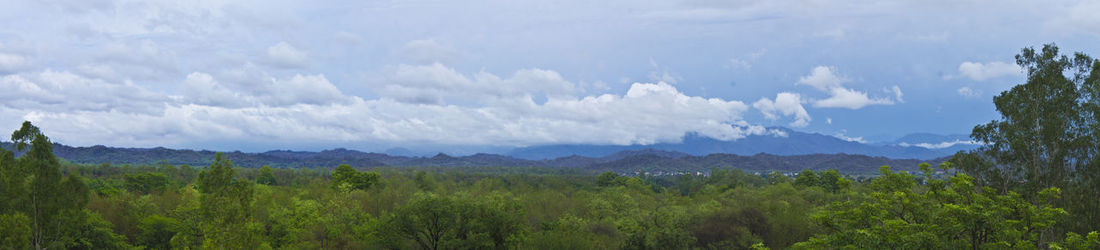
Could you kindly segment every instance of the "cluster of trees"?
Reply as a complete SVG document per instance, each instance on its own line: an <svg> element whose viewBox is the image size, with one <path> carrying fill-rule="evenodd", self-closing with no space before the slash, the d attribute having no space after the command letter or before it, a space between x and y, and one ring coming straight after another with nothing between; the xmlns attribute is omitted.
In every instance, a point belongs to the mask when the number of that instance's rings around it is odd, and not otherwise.
<svg viewBox="0 0 1100 250"><path fill-rule="evenodd" d="M476 171L433 169L378 168L365 171L344 165L331 169L240 168L219 154L211 165L201 169L165 164L150 166L81 165L65 163L50 155L47 138L28 123L13 136L28 152L18 159L10 152L3 152L0 175L5 181L1 194L6 198L0 217L0 243L11 248L128 249L187 249L210 248L289 249L312 248L335 249L390 248L447 249L624 249L903 248L1045 248L1087 249L1100 247L1097 232L1065 231L1063 220L1074 215L1059 207L1060 188L1047 188L1034 194L998 193L994 187L977 185L977 179L960 172L945 179L932 177L932 166L923 165L923 177L883 169L880 176L868 182L857 181L834 170L803 172L793 179L775 172L760 177L737 169L714 169L705 175L655 176L624 176L609 172L597 176L541 172L515 173L510 168ZM26 145L26 133L38 138ZM1028 196L1038 197L1039 203L1029 203Z"/></svg>

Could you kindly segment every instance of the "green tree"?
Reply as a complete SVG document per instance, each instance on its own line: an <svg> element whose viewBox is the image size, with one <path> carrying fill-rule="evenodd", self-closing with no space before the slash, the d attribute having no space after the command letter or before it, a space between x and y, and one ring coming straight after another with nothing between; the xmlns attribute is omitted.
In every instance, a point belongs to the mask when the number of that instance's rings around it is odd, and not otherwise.
<svg viewBox="0 0 1100 250"><path fill-rule="evenodd" d="M417 170L414 175L414 181L419 189L419 190L424 191L434 191L438 185L432 176L431 176L426 172L421 170Z"/></svg>
<svg viewBox="0 0 1100 250"><path fill-rule="evenodd" d="M842 176L838 171L834 169L830 169L820 173L819 181L819 185L827 191L829 192L836 193L848 188L850 185L850 181Z"/></svg>
<svg viewBox="0 0 1100 250"><path fill-rule="evenodd" d="M773 185L782 183L786 183L791 181L790 177L789 177L778 171L773 171L768 174L767 179L769 183Z"/></svg>
<svg viewBox="0 0 1100 250"><path fill-rule="evenodd" d="M800 172L794 181L794 185L801 187L811 187L820 185L820 180L816 172L812 170L807 169Z"/></svg>
<svg viewBox="0 0 1100 250"><path fill-rule="evenodd" d="M621 176L613 172L605 172L597 176L597 180L596 184L601 187L620 186L625 185L627 178Z"/></svg>
<svg viewBox="0 0 1100 250"><path fill-rule="evenodd" d="M427 193L419 193L409 203L397 208L383 225L383 236L391 247L401 246L399 239L410 240L422 249L508 249L518 244L519 235L522 234L521 224L522 212L514 201L495 194L484 200L476 200L464 193L451 197Z"/></svg>
<svg viewBox="0 0 1100 250"><path fill-rule="evenodd" d="M974 127L971 137L984 145L978 152L977 156L959 160L959 167L965 172L984 179L980 182L999 184L1001 193L1018 190L1033 204L1038 204L1037 191L1050 187L1057 187L1067 191L1066 207L1075 215L1070 226L1078 232L1097 229L1100 224L1100 201L1091 197L1100 197L1100 80L1100 61L1079 52L1071 56L1060 54L1058 46L1049 43L1040 49L1024 48L1016 57L1016 63L1026 71L1026 82L1001 93L992 99L1001 118ZM988 159L994 166L977 160Z"/></svg>
<svg viewBox="0 0 1100 250"><path fill-rule="evenodd" d="M149 173L131 174L127 174L124 176L125 188L134 192L146 193L157 192L163 192L167 186L168 182L168 178L164 173L150 172Z"/></svg>
<svg viewBox="0 0 1100 250"><path fill-rule="evenodd" d="M255 248L260 245L257 231L251 217L251 205L253 198L253 188L251 182L235 179L235 173L232 162L220 153L215 155L214 163L199 174L197 185L200 194L200 213L203 219L202 227L204 247L216 247L236 249Z"/></svg>
<svg viewBox="0 0 1100 250"><path fill-rule="evenodd" d="M30 226L31 222L30 218L21 213L17 212L16 213L6 214L0 214L0 249L26 249L30 247L30 242L32 231Z"/></svg>
<svg viewBox="0 0 1100 250"><path fill-rule="evenodd" d="M17 151L26 150L26 154L14 161L9 152L0 152L0 164L5 165L0 169L5 180L3 196L11 199L7 205L6 212L21 212L30 218L30 224L32 229L31 240L34 248L40 249L56 245L65 245L66 240L82 240L76 236L67 234L76 231L65 230L77 225L67 225L66 221L85 221L85 218L69 218L62 215L81 216L88 214L82 212L88 203L90 191L82 179L74 173L65 176L61 171L60 161L53 155L52 144L46 135L29 122L24 122L21 127L13 133L11 138ZM13 167L13 163L19 165Z"/></svg>
<svg viewBox="0 0 1100 250"><path fill-rule="evenodd" d="M165 217L158 215L150 215L141 219L138 225L140 232L136 240L140 244L150 249L171 249L170 240L176 234L179 222L176 219Z"/></svg>
<svg viewBox="0 0 1100 250"><path fill-rule="evenodd" d="M256 181L258 184L271 185L277 185L276 179L273 173L273 169L269 166L265 165L266 166L261 167L259 171L259 175Z"/></svg>
<svg viewBox="0 0 1100 250"><path fill-rule="evenodd" d="M1044 232L1054 227L1059 218L1066 215L1065 210L1053 206L1052 202L1058 198L1059 189L1055 188L1047 189L1036 195L1040 200L1040 204L1033 205L1014 192L1000 196L991 188L980 189L973 186L973 178L961 173L946 180L930 179L926 187L918 188L915 177L907 173L890 171L887 167L883 167L879 178L874 179L870 185L872 192L858 201L852 200L834 203L821 212L813 216L828 232L796 245L795 248L848 248L852 247L879 249L933 249L1034 248L1040 246ZM926 178L930 177L930 167L923 165Z"/></svg>
<svg viewBox="0 0 1100 250"><path fill-rule="evenodd" d="M377 182L380 176L377 172L361 172L356 170L350 166L345 164L341 164L334 170L331 185L333 188L345 190L364 190L368 189Z"/></svg>

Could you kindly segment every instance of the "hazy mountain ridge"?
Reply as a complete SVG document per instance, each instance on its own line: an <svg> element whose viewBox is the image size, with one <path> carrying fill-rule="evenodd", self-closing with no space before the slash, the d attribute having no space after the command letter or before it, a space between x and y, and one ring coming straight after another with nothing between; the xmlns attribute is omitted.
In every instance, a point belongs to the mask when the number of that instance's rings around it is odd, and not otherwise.
<svg viewBox="0 0 1100 250"><path fill-rule="evenodd" d="M732 141L724 141L692 134L685 135L681 143L663 143L647 145L548 145L517 148L508 154L514 157L531 160L552 159L573 155L592 157L600 157L618 152L648 149L677 152L695 156L714 154L754 155L761 153L786 156L820 154L849 154L886 157L896 159L918 159L931 160L951 155L960 150L969 150L977 147L976 145L954 144L940 148L933 148L916 146L917 142L932 144L951 142L963 135L910 134L901 138L896 143L868 144L844 140L836 137L817 133L800 132L780 127L768 128L781 131L787 136L755 135ZM906 144L900 144L902 140L911 140Z"/></svg>
<svg viewBox="0 0 1100 250"><path fill-rule="evenodd" d="M344 149L335 149L316 152L278 150L259 153L227 152L226 156L241 167L259 167L264 165L282 168L317 167L331 168L343 163L358 167L404 166L464 167L487 166L523 166L577 168L595 171L610 171L627 173L640 172L705 172L714 167L722 168L731 167L756 171L776 170L787 171L837 169L846 172L873 172L883 165L889 165L897 169L915 169L917 164L924 161L913 159L895 159L847 154L819 154L788 156L769 154L757 154L749 156L729 154L710 154L702 156L695 156L680 152L651 149L620 151L600 157L590 157L574 155L545 160L529 160L494 154L479 154L455 157L440 153L432 157L406 157ZM54 152L58 157L75 163L94 164L106 163L119 164L154 164L165 163L178 165L207 166L213 159L216 152L206 150L198 151L161 148L118 148L102 146L76 147L54 144ZM11 149L11 143L2 143L3 148ZM928 161L934 163L943 162L942 158Z"/></svg>

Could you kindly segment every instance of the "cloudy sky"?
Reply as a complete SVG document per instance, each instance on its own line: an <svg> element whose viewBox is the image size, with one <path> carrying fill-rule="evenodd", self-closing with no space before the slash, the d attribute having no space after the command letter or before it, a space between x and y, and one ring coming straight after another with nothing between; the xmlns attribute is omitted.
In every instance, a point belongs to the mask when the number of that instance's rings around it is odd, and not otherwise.
<svg viewBox="0 0 1100 250"><path fill-rule="evenodd" d="M1054 42L1064 50L1100 54L1100 1L784 1L762 0L708 1L320 1L31 1L7 0L0 15L0 131L13 131L23 119L37 123L57 142L82 146L165 147L257 151L273 149L311 150L338 147L372 150L397 146L446 145L505 147L560 143L641 144L677 141L687 132L728 140L769 132L764 127L783 126L799 130L868 140L887 139L913 132L968 133L973 126L997 117L990 98L1024 79L1013 58L1020 48Z"/></svg>

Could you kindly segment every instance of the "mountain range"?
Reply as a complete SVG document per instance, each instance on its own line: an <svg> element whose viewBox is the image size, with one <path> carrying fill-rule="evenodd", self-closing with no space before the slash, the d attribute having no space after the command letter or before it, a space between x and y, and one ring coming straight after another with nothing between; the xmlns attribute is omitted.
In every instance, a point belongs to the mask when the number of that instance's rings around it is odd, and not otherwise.
<svg viewBox="0 0 1100 250"><path fill-rule="evenodd" d="M896 159L915 159L930 160L952 155L958 151L978 148L977 144L970 142L967 135L941 135L922 133L907 135L890 142L866 143L815 133L800 132L780 127L774 127L767 130L776 132L764 135L754 135L731 141L724 141L688 133L679 143L662 143L650 145L549 145L518 148L506 154L514 157L533 160L551 159L573 155L592 157L599 157L622 151L649 149L680 152L696 156L703 156L711 154L726 154L745 155L768 154L784 156L819 154L849 154L886 157Z"/></svg>
<svg viewBox="0 0 1100 250"><path fill-rule="evenodd" d="M733 141L725 141L689 134L680 142L644 145L549 145L518 148L503 154L491 154L481 153L463 156L453 156L441 153L430 156L408 156L412 151L405 149L396 149L380 153L364 152L346 149L335 149L316 152L280 150L254 153L236 151L224 153L236 164L245 167L269 166L283 168L330 168L340 164L362 167L393 166L471 167L478 166L526 166L581 169L595 171L670 173L669 172L703 172L715 167L731 167L756 171L797 171L805 169L836 169L850 173L876 172L879 166L888 165L901 169L913 169L921 162L939 163L958 150L968 150L978 147L964 135L909 134L890 142L863 143L815 133L799 132L784 128L770 128L771 135L756 135ZM54 154L71 162L86 164L161 164L204 166L212 163L216 151L161 148L122 148L102 146L75 147L54 143ZM5 141L0 147L12 150L12 144Z"/></svg>

